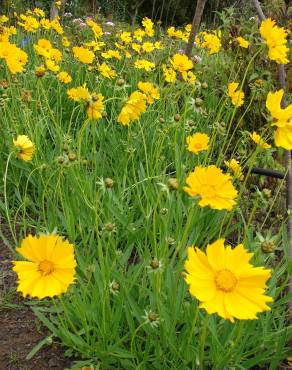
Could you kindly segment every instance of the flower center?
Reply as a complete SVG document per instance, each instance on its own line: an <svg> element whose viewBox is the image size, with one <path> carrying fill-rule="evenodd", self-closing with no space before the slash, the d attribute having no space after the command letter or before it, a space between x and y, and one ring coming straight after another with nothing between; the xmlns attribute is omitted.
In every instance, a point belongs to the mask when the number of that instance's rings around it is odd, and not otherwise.
<svg viewBox="0 0 292 370"><path fill-rule="evenodd" d="M48 275L54 271L54 267L53 263L47 260L44 260L40 262L38 268L39 266L39 270L42 274L43 275Z"/></svg>
<svg viewBox="0 0 292 370"><path fill-rule="evenodd" d="M204 198L214 198L216 195L216 191L214 187L214 186L209 185L205 185L201 192L201 196Z"/></svg>
<svg viewBox="0 0 292 370"><path fill-rule="evenodd" d="M219 290L223 290L225 292L229 292L233 291L237 284L237 280L234 274L230 271L226 269L223 270L219 271L218 271L215 277L215 283L217 287Z"/></svg>
<svg viewBox="0 0 292 370"><path fill-rule="evenodd" d="M196 149L201 149L202 148L202 144L200 143L195 143L194 146Z"/></svg>

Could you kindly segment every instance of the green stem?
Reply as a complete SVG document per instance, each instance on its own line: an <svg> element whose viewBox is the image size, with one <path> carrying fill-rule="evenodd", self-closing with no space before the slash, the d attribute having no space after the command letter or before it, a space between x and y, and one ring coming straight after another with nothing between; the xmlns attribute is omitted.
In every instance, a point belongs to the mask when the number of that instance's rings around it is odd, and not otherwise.
<svg viewBox="0 0 292 370"><path fill-rule="evenodd" d="M206 337L208 324L208 319L209 317L207 313L206 314L203 327L202 329L202 333L200 341L200 345L199 360L199 368L200 370L204 370L203 361L204 363L204 354Z"/></svg>

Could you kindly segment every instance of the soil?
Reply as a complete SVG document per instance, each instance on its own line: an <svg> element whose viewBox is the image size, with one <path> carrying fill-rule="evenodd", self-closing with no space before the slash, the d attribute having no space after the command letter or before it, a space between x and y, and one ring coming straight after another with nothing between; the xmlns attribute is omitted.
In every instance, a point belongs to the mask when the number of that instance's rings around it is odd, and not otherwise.
<svg viewBox="0 0 292 370"><path fill-rule="evenodd" d="M28 354L36 344L49 335L48 330L41 325L34 315L31 309L16 291L16 278L15 274L12 270L11 261L13 258L12 254L2 240L0 240L0 370L63 370L70 367L71 361L64 356L64 351L58 343L54 343L51 345L42 347L31 360L25 360ZM1 231L5 233L5 237L9 238L9 233L4 230L0 222Z"/></svg>

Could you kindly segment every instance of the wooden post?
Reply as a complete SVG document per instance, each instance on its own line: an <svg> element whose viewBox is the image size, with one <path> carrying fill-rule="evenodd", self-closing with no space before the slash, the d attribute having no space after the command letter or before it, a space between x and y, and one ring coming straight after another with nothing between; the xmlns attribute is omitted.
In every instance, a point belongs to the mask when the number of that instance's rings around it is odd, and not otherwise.
<svg viewBox="0 0 292 370"><path fill-rule="evenodd" d="M193 46L195 39L197 31L198 32L205 5L207 1L208 0L197 0L196 8L195 12L189 37L186 47L185 51L185 55L187 55L190 59Z"/></svg>

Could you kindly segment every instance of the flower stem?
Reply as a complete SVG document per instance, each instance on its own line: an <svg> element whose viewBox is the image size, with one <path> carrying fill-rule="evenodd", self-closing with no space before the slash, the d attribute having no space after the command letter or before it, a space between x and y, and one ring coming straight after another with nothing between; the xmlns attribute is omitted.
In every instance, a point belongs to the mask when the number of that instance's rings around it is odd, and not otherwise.
<svg viewBox="0 0 292 370"><path fill-rule="evenodd" d="M204 354L206 337L208 324L208 319L209 317L207 313L206 314L202 330L202 333L200 343L199 361L199 369L202 370L204 369L203 363L204 361Z"/></svg>

